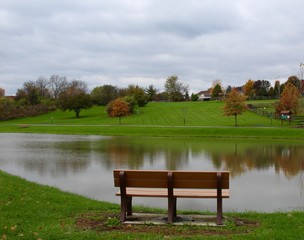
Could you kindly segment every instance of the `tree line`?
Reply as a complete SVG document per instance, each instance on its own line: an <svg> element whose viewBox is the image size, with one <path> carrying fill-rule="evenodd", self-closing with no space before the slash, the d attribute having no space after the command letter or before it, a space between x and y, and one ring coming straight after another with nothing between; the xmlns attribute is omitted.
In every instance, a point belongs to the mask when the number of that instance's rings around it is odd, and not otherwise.
<svg viewBox="0 0 304 240"><path fill-rule="evenodd" d="M150 101L182 101L188 99L188 86L179 81L178 76L172 76L167 79L165 86L166 92L161 92L152 85L145 88L132 84L125 88L121 88L111 85L96 86L90 93L88 89L86 82L78 80L69 81L65 76L53 75L48 78L44 77L40 77L35 81L30 81L24 82L22 87L17 90L14 98L4 98L4 89L0 89L0 120L4 120L28 116L34 116L58 109L65 111L74 111L76 117L79 117L82 109L87 109L95 105L107 106L106 109L110 117L119 117L133 113L136 106L141 107L145 106Z"/></svg>
<svg viewBox="0 0 304 240"><path fill-rule="evenodd" d="M28 81L24 83L22 87L18 89L14 98L4 98L5 93L4 89L0 88L0 120L3 120L28 116L38 115L59 109L63 111L74 111L76 117L79 117L82 109L86 109L96 105L106 106L106 111L110 117L120 117L134 113L135 107L143 107L150 101L197 101L199 98L198 94L193 93L189 97L189 86L182 82L176 74L168 77L164 85L164 90L162 93L152 85L145 88L132 84L125 88L121 88L111 85L96 86L90 93L88 89L86 82L78 80L69 81L65 76L53 75L48 78L44 77L40 77L35 81ZM301 81L295 76L290 76L286 83L281 84L277 80L273 88L268 80L249 80L241 87L233 88L230 86L224 89L220 80L214 81L209 91L213 99L217 99L227 96L234 89L238 92L242 92L242 95L247 97L241 99L259 99L262 97L275 98L279 98L284 91L285 85L288 83L292 84L300 94L303 94L303 80ZM282 109L286 108L286 104L280 103L277 109ZM293 92L293 97L298 95Z"/></svg>
<svg viewBox="0 0 304 240"><path fill-rule="evenodd" d="M286 82L282 83L278 80L275 81L274 86L271 86L271 83L267 80L255 80L249 79L243 86L235 87L250 100L257 100L274 99L278 99L283 91L286 83L292 83L297 89L301 95L304 95L304 80L300 80L297 76L293 75L288 78ZM215 80L212 85L208 90L212 98L216 99L226 95L234 88L229 85L226 89L222 86L221 80Z"/></svg>

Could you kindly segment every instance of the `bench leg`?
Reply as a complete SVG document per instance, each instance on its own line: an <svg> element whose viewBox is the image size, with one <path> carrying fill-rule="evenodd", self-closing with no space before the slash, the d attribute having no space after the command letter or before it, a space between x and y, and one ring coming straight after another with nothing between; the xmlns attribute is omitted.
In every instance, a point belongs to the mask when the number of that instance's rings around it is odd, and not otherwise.
<svg viewBox="0 0 304 240"><path fill-rule="evenodd" d="M121 196L121 206L120 217L120 221L123 222L126 220L126 214L127 206L126 197Z"/></svg>
<svg viewBox="0 0 304 240"><path fill-rule="evenodd" d="M176 218L177 216L177 206L176 208L177 202L177 198L175 198L174 201L174 206L173 213L173 217Z"/></svg>
<svg viewBox="0 0 304 240"><path fill-rule="evenodd" d="M127 215L130 216L133 214L132 209L132 197L128 197L127 200Z"/></svg>
<svg viewBox="0 0 304 240"><path fill-rule="evenodd" d="M176 216L176 198L168 198L168 223L173 223L174 220Z"/></svg>
<svg viewBox="0 0 304 240"><path fill-rule="evenodd" d="M126 217L128 214L128 216L132 215L132 197L121 197L121 204L120 221L122 222L126 221Z"/></svg>
<svg viewBox="0 0 304 240"><path fill-rule="evenodd" d="M222 198L217 198L217 225L223 225L223 221L222 208Z"/></svg>

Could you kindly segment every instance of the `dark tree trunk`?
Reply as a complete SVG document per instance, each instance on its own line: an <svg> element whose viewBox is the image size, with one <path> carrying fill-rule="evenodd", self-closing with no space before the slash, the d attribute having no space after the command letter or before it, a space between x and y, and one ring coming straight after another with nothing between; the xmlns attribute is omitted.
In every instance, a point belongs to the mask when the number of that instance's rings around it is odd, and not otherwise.
<svg viewBox="0 0 304 240"><path fill-rule="evenodd" d="M78 109L74 109L76 117L77 118L79 118L80 114L80 111L82 110Z"/></svg>

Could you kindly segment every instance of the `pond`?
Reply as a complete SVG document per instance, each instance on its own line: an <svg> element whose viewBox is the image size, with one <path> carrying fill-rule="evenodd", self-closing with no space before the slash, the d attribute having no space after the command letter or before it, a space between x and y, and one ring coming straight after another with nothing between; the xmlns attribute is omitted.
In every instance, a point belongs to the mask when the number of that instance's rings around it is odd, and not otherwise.
<svg viewBox="0 0 304 240"><path fill-rule="evenodd" d="M9 173L20 176L28 180L57 187L63 190L80 194L95 199L119 203L119 198L115 196L112 169L161 169L206 171L219 170L225 170L230 171L231 189L231 197L224 200L224 211L243 211L250 210L268 212L287 210L304 210L304 144L299 141L292 142L276 141L220 139L190 138L162 138L118 137L34 134L0 134L0 169ZM216 211L216 200L194 199L178 199L178 209ZM167 204L166 199L135 198L133 203L148 206L166 208Z"/></svg>

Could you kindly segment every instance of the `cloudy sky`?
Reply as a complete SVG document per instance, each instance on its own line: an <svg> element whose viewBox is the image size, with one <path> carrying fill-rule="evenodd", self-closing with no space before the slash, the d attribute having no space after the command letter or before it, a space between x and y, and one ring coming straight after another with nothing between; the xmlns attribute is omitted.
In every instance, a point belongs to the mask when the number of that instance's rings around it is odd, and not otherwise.
<svg viewBox="0 0 304 240"><path fill-rule="evenodd" d="M277 1L273 0L132 0L0 0L0 87L6 89L6 95L13 95L26 81L37 80L39 76L49 77L54 74L65 76L70 80L76 79L86 81L90 89L107 84L123 87L134 84L147 88L150 84L162 91L167 76L177 75L182 82L189 85L190 92L195 92L209 88L214 80L220 79L224 86L241 86L249 79L257 80L264 79L271 81L277 78L284 82L290 76L300 74L300 64L304 59L304 0Z"/></svg>

